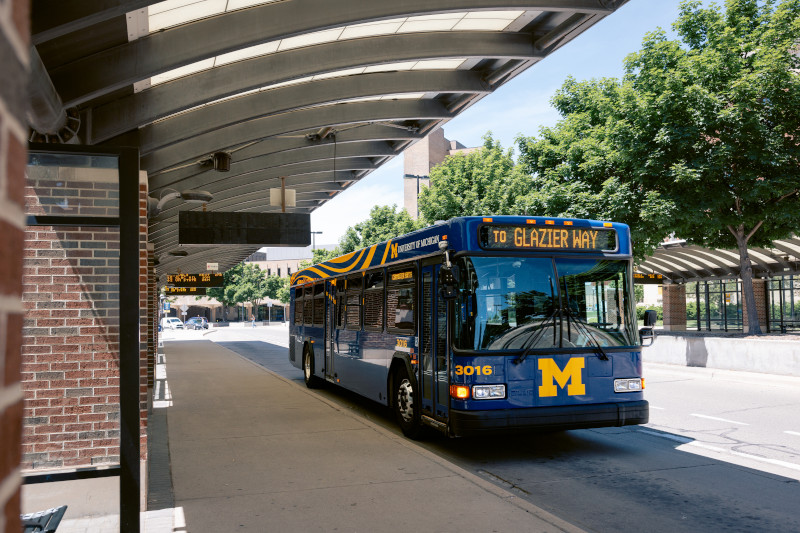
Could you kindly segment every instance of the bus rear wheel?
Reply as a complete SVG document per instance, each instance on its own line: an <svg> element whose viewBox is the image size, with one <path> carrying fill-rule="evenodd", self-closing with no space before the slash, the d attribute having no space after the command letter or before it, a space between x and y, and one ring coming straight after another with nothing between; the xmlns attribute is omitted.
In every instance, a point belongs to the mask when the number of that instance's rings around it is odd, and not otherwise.
<svg viewBox="0 0 800 533"><path fill-rule="evenodd" d="M409 376L405 367L401 367L396 371L393 382L394 394L393 408L396 420L404 435L409 438L416 439L420 437L423 429L421 420L419 403L415 395L414 384Z"/></svg>
<svg viewBox="0 0 800 533"><path fill-rule="evenodd" d="M312 351L308 348L304 349L303 362L303 368L304 380L307 387L311 389L319 388L323 382L318 377L314 375L314 361Z"/></svg>

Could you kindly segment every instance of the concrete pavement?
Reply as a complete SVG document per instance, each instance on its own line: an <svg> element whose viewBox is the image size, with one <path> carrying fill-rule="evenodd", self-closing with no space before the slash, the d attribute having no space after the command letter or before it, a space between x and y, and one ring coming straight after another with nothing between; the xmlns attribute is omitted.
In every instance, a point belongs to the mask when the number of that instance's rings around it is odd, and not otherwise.
<svg viewBox="0 0 800 533"><path fill-rule="evenodd" d="M256 531L406 531L417 528L432 531L579 531L575 527L419 447L415 443L348 412L294 382L269 371L206 339L165 342L167 376L172 404L165 407L175 516L186 521L183 530L193 532ZM282 347L265 343L265 349L286 351Z"/></svg>

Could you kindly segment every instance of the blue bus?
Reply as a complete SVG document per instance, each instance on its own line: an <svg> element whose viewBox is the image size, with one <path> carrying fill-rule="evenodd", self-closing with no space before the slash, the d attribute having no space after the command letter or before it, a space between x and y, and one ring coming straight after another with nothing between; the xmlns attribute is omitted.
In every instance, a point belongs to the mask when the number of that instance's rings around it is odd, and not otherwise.
<svg viewBox="0 0 800 533"><path fill-rule="evenodd" d="M390 407L404 435L415 439L428 426L452 437L508 431L555 430L643 424L648 421L649 407L643 396L641 345L634 307L630 229L624 224L576 219L508 216L455 218L295 272L291 281L289 360L303 371L306 385L311 388L330 382Z"/></svg>

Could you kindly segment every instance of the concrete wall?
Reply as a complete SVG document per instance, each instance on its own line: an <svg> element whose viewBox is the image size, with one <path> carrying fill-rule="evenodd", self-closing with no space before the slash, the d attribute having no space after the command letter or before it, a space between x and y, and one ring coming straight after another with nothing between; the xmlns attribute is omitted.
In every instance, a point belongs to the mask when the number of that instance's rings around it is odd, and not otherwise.
<svg viewBox="0 0 800 533"><path fill-rule="evenodd" d="M26 146L28 129L25 114L27 103L26 89L29 54L29 0L0 0L0 64L3 70L0 85L0 531L16 532L21 530L19 519L20 505L20 459L23 406L23 397L20 381L20 338L23 320L23 307L21 303L22 283L22 254L25 219L23 208L23 192L25 180Z"/></svg>
<svg viewBox="0 0 800 533"><path fill-rule="evenodd" d="M652 346L643 349L643 361L648 362L674 364L684 366L766 373L788 376L800 376L800 340L783 337L769 337L755 338L660 335Z"/></svg>

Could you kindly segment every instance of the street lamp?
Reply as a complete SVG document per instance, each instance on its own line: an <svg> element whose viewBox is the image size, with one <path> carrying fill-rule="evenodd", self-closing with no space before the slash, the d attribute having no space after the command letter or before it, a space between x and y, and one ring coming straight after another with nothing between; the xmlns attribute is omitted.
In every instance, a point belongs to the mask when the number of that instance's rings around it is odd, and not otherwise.
<svg viewBox="0 0 800 533"><path fill-rule="evenodd" d="M321 234L324 232L318 231L311 231L312 241L312 253L315 249L315 235L317 234Z"/></svg>

